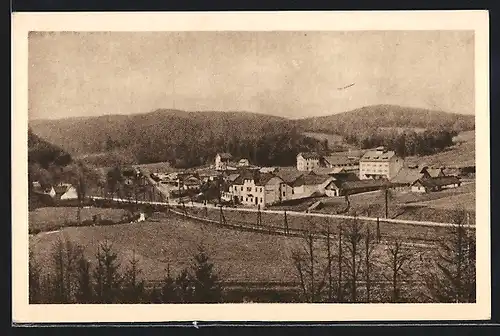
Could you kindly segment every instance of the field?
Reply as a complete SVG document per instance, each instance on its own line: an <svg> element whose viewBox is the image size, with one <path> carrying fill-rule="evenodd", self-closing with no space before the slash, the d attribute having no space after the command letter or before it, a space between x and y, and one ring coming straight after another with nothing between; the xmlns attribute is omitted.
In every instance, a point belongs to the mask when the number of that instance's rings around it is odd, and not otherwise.
<svg viewBox="0 0 500 336"><path fill-rule="evenodd" d="M157 214L155 219L140 223L90 227L70 227L57 232L37 235L30 238L30 245L38 261L50 267L52 245L60 236L85 247L85 253L90 260L94 259L98 243L106 240L112 243L113 250L120 256L123 266L133 254L137 257L145 279L152 281L162 280L166 274L166 269L170 270L173 276L177 275L181 269L191 265L192 256L197 252L199 246L203 246L215 265L217 271L223 280L249 283L262 282L296 282L297 278L291 258L292 251L297 248L304 249L304 241L298 238L279 236L232 230L174 216ZM324 254L324 241L317 240L316 246L318 255ZM381 256L378 261L384 261L384 245L380 244L376 249ZM415 251L415 256L433 253L431 249Z"/></svg>
<svg viewBox="0 0 500 336"><path fill-rule="evenodd" d="M44 207L29 212L29 229L36 232L53 230L70 223L75 226L77 218L77 207ZM94 215L100 215L103 220L106 219L114 221L119 221L127 213L125 210L117 209L91 208L83 208L81 211L81 218L82 222L92 220Z"/></svg>
<svg viewBox="0 0 500 336"><path fill-rule="evenodd" d="M393 218L413 220L443 222L450 222L452 219L452 209L461 208L475 214L475 183L467 183L457 188L429 193L415 193L408 191L400 191L392 190L388 204L389 217ZM355 213L361 216L376 217L385 217L385 199L383 194L379 191L365 193L352 195L350 197L350 209L349 213ZM296 205L282 206L276 206L271 208L278 210L285 210L304 211L313 203L319 200L323 201L323 207L313 212L336 214L334 213L341 213L346 207L346 202L344 197L323 197L319 198L306 200ZM454 200L460 200L460 202L454 202Z"/></svg>
<svg viewBox="0 0 500 336"><path fill-rule="evenodd" d="M409 157L405 159L410 163L415 163L440 166L471 166L475 165L475 131L468 131L466 132L462 132L454 138L454 145L439 153L431 155L419 157Z"/></svg>
<svg viewBox="0 0 500 336"><path fill-rule="evenodd" d="M91 259L95 255L98 242L109 240L118 254L126 257L131 255L135 251L146 278L150 280L161 280L166 274L166 270L169 265L174 274L191 263L191 258L197 251L198 246L202 244L211 258L218 267L218 271L224 279L236 281L275 281L284 279L293 280L294 269L289 259L291 249L300 241L296 238L291 238L230 230L204 225L199 223L174 217L155 221L120 225L72 228L68 228L56 233L38 235L31 238L30 242L35 251L43 260L48 261L51 244L62 234L68 239L86 247L86 252Z"/></svg>

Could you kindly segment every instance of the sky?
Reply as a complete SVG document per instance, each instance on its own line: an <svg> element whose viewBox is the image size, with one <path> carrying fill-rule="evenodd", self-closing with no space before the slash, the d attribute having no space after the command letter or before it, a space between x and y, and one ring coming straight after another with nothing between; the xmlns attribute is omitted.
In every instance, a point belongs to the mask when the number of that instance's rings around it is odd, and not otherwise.
<svg viewBox="0 0 500 336"><path fill-rule="evenodd" d="M28 106L30 120L114 114L132 114L150 112L159 108L172 108L191 111L247 111L293 118L334 114L374 104L392 104L474 115L474 33L466 31L412 31L282 32L76 32L30 33L28 45L29 79Z"/></svg>

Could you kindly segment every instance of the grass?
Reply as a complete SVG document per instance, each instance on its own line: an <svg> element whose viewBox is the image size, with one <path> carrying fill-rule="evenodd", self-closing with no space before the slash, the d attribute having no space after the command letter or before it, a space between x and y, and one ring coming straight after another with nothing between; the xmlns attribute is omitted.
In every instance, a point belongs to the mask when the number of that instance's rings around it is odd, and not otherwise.
<svg viewBox="0 0 500 336"><path fill-rule="evenodd" d="M392 240L400 239L407 242L432 242L441 237L445 236L450 231L446 228L440 227L419 226L407 224L395 223L386 223L380 222L381 239ZM331 233L337 233L340 225L346 226L349 222L344 219L313 217L309 217L287 214L287 222L289 228L303 230L324 231L328 226ZM224 217L228 223L237 224L257 224L258 213L248 212L224 211ZM284 215L280 214L265 213L261 213L262 226L285 227ZM205 209L195 208L187 208L188 212L202 218L206 217L213 220L219 220L220 216L220 210L212 209L208 208L206 213ZM376 229L376 222L371 221L366 223L371 229L373 233Z"/></svg>
<svg viewBox="0 0 500 336"><path fill-rule="evenodd" d="M393 190L389 202L389 217L403 219L424 221L447 222L451 221L452 215L450 212L458 207L463 207L466 211L475 212L475 183L468 183L457 188L428 193L416 193L409 191L401 191ZM385 199L383 195L380 191L373 192L351 195L350 200L351 205L350 214L356 213L361 216L376 217L385 217ZM271 209L281 210L304 211L313 203L320 199L323 203L323 208L313 211L321 213L329 213L333 214L342 212L346 207L346 202L344 197L320 197L320 198L304 200L296 205L284 206L275 206ZM456 204L446 199L457 200ZM436 201L443 199L440 203Z"/></svg>
<svg viewBox="0 0 500 336"><path fill-rule="evenodd" d="M35 232L41 232L59 229L62 226L75 225L77 218L77 207L44 207L29 212L29 230ZM91 208L83 208L81 211L81 218L82 222L87 221L91 221L94 215L100 215L102 220L110 220L114 222L120 221L127 212L125 210L119 209Z"/></svg>
<svg viewBox="0 0 500 336"><path fill-rule="evenodd" d="M58 232L30 237L30 246L41 263L51 266L51 257L52 245L59 237L63 237L85 247L85 253L90 260L94 260L98 244L106 240L112 243L113 250L118 253L123 267L134 253L137 258L145 279L152 281L162 280L165 276L167 267L173 276L179 273L182 269L191 265L191 259L200 245L204 247L214 264L216 270L224 281L253 282L264 282L268 281L293 282L297 281L296 274L291 258L292 249L303 248L305 242L299 238L276 236L232 230L164 214L164 217L145 222L130 224L89 227L70 227ZM324 253L324 241L316 241L320 256ZM380 245L378 249L382 256L379 261L384 260L384 245ZM429 248L424 253L433 253Z"/></svg>

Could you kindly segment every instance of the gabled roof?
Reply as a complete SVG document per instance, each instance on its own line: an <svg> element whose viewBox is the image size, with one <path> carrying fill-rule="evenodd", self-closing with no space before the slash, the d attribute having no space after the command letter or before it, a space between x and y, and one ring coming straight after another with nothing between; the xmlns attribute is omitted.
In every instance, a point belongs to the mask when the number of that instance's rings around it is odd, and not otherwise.
<svg viewBox="0 0 500 336"><path fill-rule="evenodd" d="M370 187L380 187L389 186L392 184L386 179L364 179L366 180L351 181L347 181L342 184L342 188L348 190L363 188Z"/></svg>
<svg viewBox="0 0 500 336"><path fill-rule="evenodd" d="M397 154L393 151L373 150L367 152L362 156L361 161L387 161L391 159L391 158Z"/></svg>
<svg viewBox="0 0 500 336"><path fill-rule="evenodd" d="M301 156L305 159L321 159L321 155L315 152L301 152L303 153L299 153L298 156L300 155Z"/></svg>
<svg viewBox="0 0 500 336"><path fill-rule="evenodd" d="M230 182L233 182L241 175L237 173L233 174L229 174L227 178Z"/></svg>
<svg viewBox="0 0 500 336"><path fill-rule="evenodd" d="M403 167L393 179L391 179L391 182L397 184L410 184L423 177L424 175L421 171L421 169L415 168Z"/></svg>
<svg viewBox="0 0 500 336"><path fill-rule="evenodd" d="M443 168L429 167L431 168L427 168L427 171L430 177L438 177L443 176L445 175L443 170L445 169Z"/></svg>
<svg viewBox="0 0 500 336"><path fill-rule="evenodd" d="M283 181L284 180L272 173L261 173L258 171L250 171L246 170L248 171L242 171L242 173L235 179L233 183L237 185L240 185L244 184L244 180L249 179L254 181L255 185L262 186L266 185L270 180L276 177L277 178L281 181Z"/></svg>
<svg viewBox="0 0 500 336"><path fill-rule="evenodd" d="M234 157L229 153L225 152L223 153L217 153L218 156L222 159L231 159Z"/></svg>
<svg viewBox="0 0 500 336"><path fill-rule="evenodd" d="M302 175L292 183L292 187L296 187L304 185L318 185L324 183L329 179L333 179L331 176L327 175L320 175L312 173L304 175Z"/></svg>
<svg viewBox="0 0 500 336"><path fill-rule="evenodd" d="M441 176L439 177L423 178L418 180L411 184L414 185L418 183L419 183L425 187L428 188L436 187L440 187L453 184L457 184L460 183L460 179L458 177L454 176Z"/></svg>
<svg viewBox="0 0 500 336"><path fill-rule="evenodd" d="M300 171L298 171L295 167L291 168L280 167L273 173L278 176L282 179L287 183L292 183L301 176L305 174L304 172Z"/></svg>
<svg viewBox="0 0 500 336"><path fill-rule="evenodd" d="M326 156L322 158L329 164L333 166L340 165L353 164L355 164L359 163L359 159L350 159L350 158L346 156L336 155L329 155L331 156Z"/></svg>

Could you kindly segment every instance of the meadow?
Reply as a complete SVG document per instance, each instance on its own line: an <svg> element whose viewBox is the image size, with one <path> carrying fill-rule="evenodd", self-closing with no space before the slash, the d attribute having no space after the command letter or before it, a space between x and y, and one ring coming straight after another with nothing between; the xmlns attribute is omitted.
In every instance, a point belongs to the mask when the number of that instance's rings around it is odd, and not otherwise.
<svg viewBox="0 0 500 336"><path fill-rule="evenodd" d="M42 232L56 230L62 227L78 225L77 220L77 207L43 207L29 212L28 224L30 232ZM82 225L86 225L93 220L93 216L98 215L104 220L116 222L120 221L128 212L122 209L97 208L93 207L85 207L81 209L81 217Z"/></svg>

